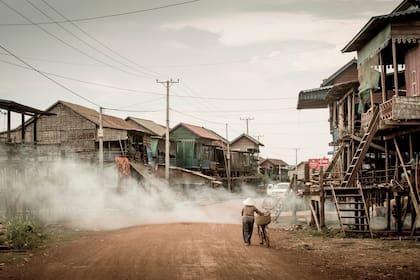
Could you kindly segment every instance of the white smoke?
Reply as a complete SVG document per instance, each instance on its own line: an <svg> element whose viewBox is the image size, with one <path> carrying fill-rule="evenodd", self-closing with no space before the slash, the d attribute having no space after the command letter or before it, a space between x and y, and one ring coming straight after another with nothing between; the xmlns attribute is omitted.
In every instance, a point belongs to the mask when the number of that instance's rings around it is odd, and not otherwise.
<svg viewBox="0 0 420 280"><path fill-rule="evenodd" d="M139 182L130 178L126 178L119 184L118 174L115 165L108 166L100 173L96 165L80 162L63 160L58 162L41 164L30 163L25 165L24 169L15 170L8 168L7 172L3 171L0 183L0 191L5 194L4 199L0 201L0 210L14 203L19 209L29 209L31 214L39 218L46 223L65 223L75 227L90 229L111 229L143 224L187 222L241 223L240 211L242 207L242 201L246 196L257 197L252 187L242 187L244 192L233 194L222 188L214 189L209 187L179 188L169 187L165 181L157 179Z"/></svg>

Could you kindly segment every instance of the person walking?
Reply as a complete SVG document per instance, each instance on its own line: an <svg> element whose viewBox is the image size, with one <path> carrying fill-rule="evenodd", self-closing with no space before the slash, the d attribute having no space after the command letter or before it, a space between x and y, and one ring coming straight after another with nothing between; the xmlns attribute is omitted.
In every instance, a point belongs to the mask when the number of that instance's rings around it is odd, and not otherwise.
<svg viewBox="0 0 420 280"><path fill-rule="evenodd" d="M259 215L264 215L261 211L256 208L254 200L250 198L247 198L247 199L243 201L244 206L242 210L242 223L243 227L242 228L244 244L249 246L251 243L251 239L253 231L254 223L254 213L256 213Z"/></svg>

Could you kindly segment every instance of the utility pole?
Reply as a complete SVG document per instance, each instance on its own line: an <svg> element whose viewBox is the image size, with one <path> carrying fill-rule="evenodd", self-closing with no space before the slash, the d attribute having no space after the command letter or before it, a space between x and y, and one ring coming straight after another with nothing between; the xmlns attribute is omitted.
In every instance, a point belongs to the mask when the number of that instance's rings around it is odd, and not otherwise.
<svg viewBox="0 0 420 280"><path fill-rule="evenodd" d="M293 148L295 151L295 167L297 170L297 160L298 152L299 148Z"/></svg>
<svg viewBox="0 0 420 280"><path fill-rule="evenodd" d="M156 80L157 83L163 84L166 88L166 124L165 145L165 179L169 181L169 177L170 157L170 151L169 130L169 89L171 85L175 83L179 83L179 79L176 80L178 81L173 81L171 78L170 80L162 81Z"/></svg>
<svg viewBox="0 0 420 280"><path fill-rule="evenodd" d="M104 155L103 150L103 114L102 116L103 108L101 107L99 107L99 127L98 131L99 149L99 162L100 170L103 170Z"/></svg>
<svg viewBox="0 0 420 280"><path fill-rule="evenodd" d="M254 137L256 138L258 142L260 142L260 138L264 137L264 135L255 135Z"/></svg>
<svg viewBox="0 0 420 280"><path fill-rule="evenodd" d="M254 120L253 116L252 118L250 117L246 117L248 118L240 118L240 120L245 120L246 122L246 134L249 135L249 122L250 120Z"/></svg>
<svg viewBox="0 0 420 280"><path fill-rule="evenodd" d="M230 144L228 136L228 125L226 122L226 131L227 149L227 157L226 155L227 161L227 179L228 189L231 193L232 190L231 183L231 175L230 158Z"/></svg>

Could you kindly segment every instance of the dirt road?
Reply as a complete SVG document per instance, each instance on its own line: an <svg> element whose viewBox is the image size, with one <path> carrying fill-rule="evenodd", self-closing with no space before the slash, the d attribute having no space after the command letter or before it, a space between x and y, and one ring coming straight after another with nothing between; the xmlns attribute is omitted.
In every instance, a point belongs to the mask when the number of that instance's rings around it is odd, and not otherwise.
<svg viewBox="0 0 420 280"><path fill-rule="evenodd" d="M273 239L273 248L268 249L260 246L257 240L258 236L254 234L251 246L244 246L241 237L241 225L179 223L175 224L149 225L105 232L91 235L44 250L39 251L25 264L7 266L0 273L2 279L113 279L335 279L311 264L311 255L299 254L290 250L280 249Z"/></svg>

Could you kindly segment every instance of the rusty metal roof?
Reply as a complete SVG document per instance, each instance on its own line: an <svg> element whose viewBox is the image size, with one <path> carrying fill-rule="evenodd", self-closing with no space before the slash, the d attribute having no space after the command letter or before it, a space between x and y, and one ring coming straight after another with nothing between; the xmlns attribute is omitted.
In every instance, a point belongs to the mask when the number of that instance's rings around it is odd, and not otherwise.
<svg viewBox="0 0 420 280"><path fill-rule="evenodd" d="M166 131L166 127L162 125L156 123L150 120L143 119L134 117L127 117L126 120L130 120L129 119L136 123L143 128L147 130L147 132L151 134L151 135L164 136Z"/></svg>
<svg viewBox="0 0 420 280"><path fill-rule="evenodd" d="M79 105L68 102L62 101L58 101L53 107L57 104L60 103L74 111L83 117L94 123L99 126L99 114L96 110ZM108 115L103 114L103 127L106 128L122 129L123 130L138 131L145 132L137 127L125 121L124 119Z"/></svg>
<svg viewBox="0 0 420 280"><path fill-rule="evenodd" d="M198 126L185 123L179 123L178 125L171 129L171 131L173 131L177 129L178 127L182 126L189 130L193 133L202 138L213 140L223 140L218 135L203 127L200 127Z"/></svg>
<svg viewBox="0 0 420 280"><path fill-rule="evenodd" d="M242 138L244 138L244 137L248 139L252 142L259 146L264 146L264 144L263 144L254 138L249 135L248 135L245 133L244 133L240 135L230 142L231 145L238 141Z"/></svg>
<svg viewBox="0 0 420 280"><path fill-rule="evenodd" d="M30 107L16 102L9 100L0 99L0 109L3 109L14 112L32 116L37 115L55 115L55 114L36 109L37 108Z"/></svg>

